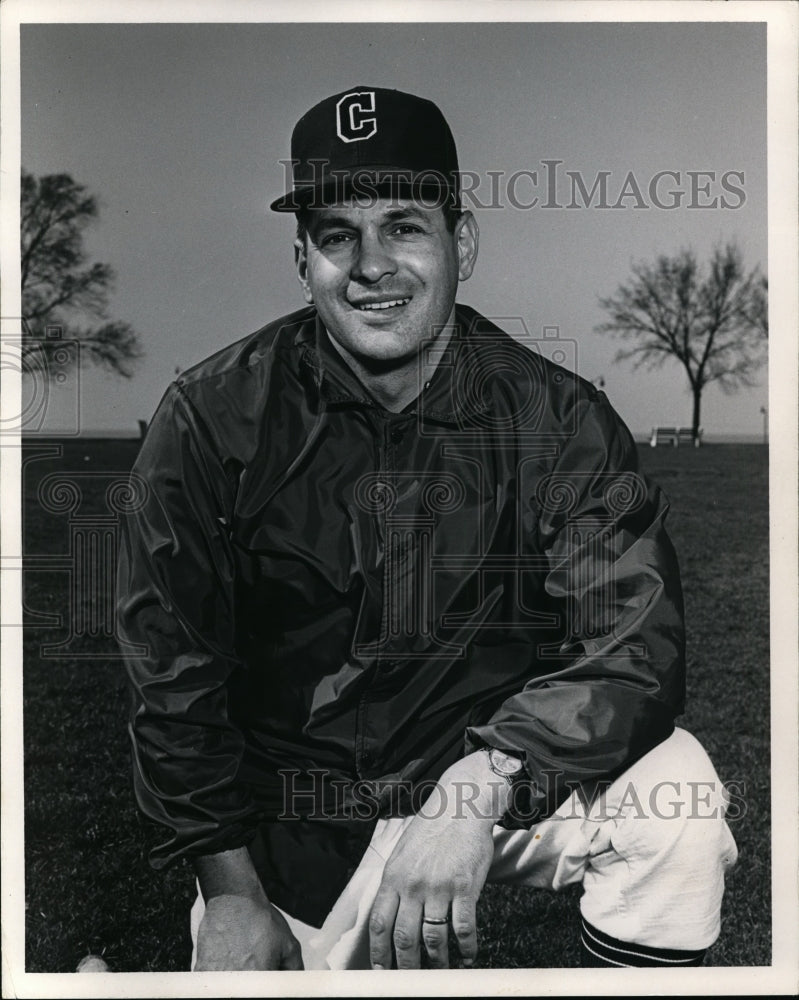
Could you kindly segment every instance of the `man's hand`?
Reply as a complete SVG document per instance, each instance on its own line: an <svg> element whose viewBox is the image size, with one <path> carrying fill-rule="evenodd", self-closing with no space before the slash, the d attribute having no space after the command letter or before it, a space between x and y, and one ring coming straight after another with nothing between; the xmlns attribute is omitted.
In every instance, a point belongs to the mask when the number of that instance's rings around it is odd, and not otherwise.
<svg viewBox="0 0 799 1000"><path fill-rule="evenodd" d="M413 818L388 861L370 917L370 956L373 969L391 969L393 941L398 968L419 968L422 941L433 968L448 968L448 923L423 923L423 917L439 921L449 916L465 966L473 964L477 952L476 905L493 857L493 826L508 807L510 787L489 769L486 754L477 752L460 761L446 772L419 815Z"/></svg>
<svg viewBox="0 0 799 1000"><path fill-rule="evenodd" d="M195 868L205 902L205 912L198 931L195 971L303 970L300 944L290 930L284 916L268 901L246 847L194 859Z"/></svg>
<svg viewBox="0 0 799 1000"><path fill-rule="evenodd" d="M266 900L236 895L219 895L208 900L198 933L195 971L292 970L303 970L300 945L290 930L282 914Z"/></svg>

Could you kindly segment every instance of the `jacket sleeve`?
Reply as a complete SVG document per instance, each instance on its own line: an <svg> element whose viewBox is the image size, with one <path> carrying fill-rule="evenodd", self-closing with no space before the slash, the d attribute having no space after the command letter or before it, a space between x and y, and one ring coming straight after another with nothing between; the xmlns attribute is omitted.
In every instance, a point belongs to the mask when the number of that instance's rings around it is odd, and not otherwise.
<svg viewBox="0 0 799 1000"><path fill-rule="evenodd" d="M233 557L226 527L232 507L233 488L202 424L180 386L173 383L156 412L133 470L144 490L141 504L123 518L118 565L118 619L121 638L129 645L123 646L133 697L130 730L135 794L143 814L169 829L170 838L153 849L149 860L159 869L181 857L212 853L246 844L253 834L255 811L247 790L237 780L245 741L228 715L228 679L241 666L235 655L235 617L233 595Z"/></svg>
<svg viewBox="0 0 799 1000"><path fill-rule="evenodd" d="M566 442L551 472L528 484L520 500L530 513L539 553L545 554L544 601L560 622L556 643L539 642L533 656L535 676L516 694L505 700L487 724L466 730L467 752L487 744L523 757L529 781L520 781L513 812L505 825L527 825L552 813L576 785L588 789L611 779L670 735L684 700L684 636L682 595L676 555L663 525L669 507L662 493L640 474L633 438L600 392L579 402L575 434Z"/></svg>

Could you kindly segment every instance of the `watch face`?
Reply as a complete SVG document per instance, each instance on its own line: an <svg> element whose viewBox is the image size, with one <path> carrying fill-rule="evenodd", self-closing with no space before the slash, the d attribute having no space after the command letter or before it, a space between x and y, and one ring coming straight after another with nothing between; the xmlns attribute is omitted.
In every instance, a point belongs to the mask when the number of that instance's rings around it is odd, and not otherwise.
<svg viewBox="0 0 799 1000"><path fill-rule="evenodd" d="M523 766L522 761L515 757L510 756L499 750L492 748L489 752L489 760L492 767L495 771L504 775L516 775L522 770Z"/></svg>

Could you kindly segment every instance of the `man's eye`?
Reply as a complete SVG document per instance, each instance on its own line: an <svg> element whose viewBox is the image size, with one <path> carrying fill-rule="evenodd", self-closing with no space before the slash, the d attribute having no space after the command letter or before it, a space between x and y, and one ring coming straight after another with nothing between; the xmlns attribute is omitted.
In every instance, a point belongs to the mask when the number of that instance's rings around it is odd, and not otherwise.
<svg viewBox="0 0 799 1000"><path fill-rule="evenodd" d="M404 223L396 226L393 230L395 234L402 235L414 234L422 232L421 228L413 224L408 223Z"/></svg>
<svg viewBox="0 0 799 1000"><path fill-rule="evenodd" d="M342 244L348 242L352 239L352 235L345 233L333 233L322 237L318 244L321 247Z"/></svg>

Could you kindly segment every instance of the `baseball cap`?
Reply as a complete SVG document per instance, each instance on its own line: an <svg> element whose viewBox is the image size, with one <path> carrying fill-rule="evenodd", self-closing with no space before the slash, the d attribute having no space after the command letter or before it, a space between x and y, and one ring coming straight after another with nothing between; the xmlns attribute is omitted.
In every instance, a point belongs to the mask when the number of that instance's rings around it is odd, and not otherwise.
<svg viewBox="0 0 799 1000"><path fill-rule="evenodd" d="M397 90L358 85L321 101L300 118L293 131L291 140L292 190L271 203L271 209L278 212L296 212L304 208L320 208L350 196L369 197L387 193L434 200L435 204L456 204L459 196L459 178L456 146L450 128L440 110L432 101Z"/></svg>

